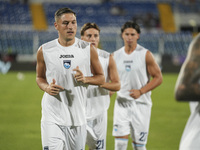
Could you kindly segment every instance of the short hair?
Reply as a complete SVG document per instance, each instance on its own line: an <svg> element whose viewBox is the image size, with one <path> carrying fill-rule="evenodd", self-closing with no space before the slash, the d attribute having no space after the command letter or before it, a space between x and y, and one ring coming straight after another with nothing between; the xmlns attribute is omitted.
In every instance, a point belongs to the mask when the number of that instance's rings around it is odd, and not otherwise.
<svg viewBox="0 0 200 150"><path fill-rule="evenodd" d="M139 35L141 32L140 27L136 22L130 21L128 21L122 26L121 31L121 35L123 33L125 29L130 28L132 28L136 30Z"/></svg>
<svg viewBox="0 0 200 150"><path fill-rule="evenodd" d="M81 31L81 36L83 36L86 30L91 29L89 28L93 28L99 31L100 34L100 29L96 23L86 23L82 26Z"/></svg>
<svg viewBox="0 0 200 150"><path fill-rule="evenodd" d="M62 8L58 9L55 13L55 17L54 15L55 19L56 22L58 18L59 19L63 14L68 13L73 13L76 17L76 13L69 8L65 7L66 8Z"/></svg>

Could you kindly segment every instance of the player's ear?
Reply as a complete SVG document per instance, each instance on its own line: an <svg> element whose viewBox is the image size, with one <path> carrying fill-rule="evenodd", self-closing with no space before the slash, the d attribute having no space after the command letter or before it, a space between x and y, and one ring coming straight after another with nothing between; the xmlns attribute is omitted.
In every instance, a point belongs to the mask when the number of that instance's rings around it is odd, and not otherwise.
<svg viewBox="0 0 200 150"><path fill-rule="evenodd" d="M122 39L123 39L123 33L120 34Z"/></svg>
<svg viewBox="0 0 200 150"><path fill-rule="evenodd" d="M57 31L58 26L56 22L54 22L54 26Z"/></svg>
<svg viewBox="0 0 200 150"><path fill-rule="evenodd" d="M138 36L137 40L141 39L140 38L140 34L138 32Z"/></svg>

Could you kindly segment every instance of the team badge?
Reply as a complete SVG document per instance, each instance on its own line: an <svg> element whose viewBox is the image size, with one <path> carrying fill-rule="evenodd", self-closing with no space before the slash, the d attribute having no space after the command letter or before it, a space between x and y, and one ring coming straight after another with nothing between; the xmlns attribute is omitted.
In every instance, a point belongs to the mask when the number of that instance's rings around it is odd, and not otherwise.
<svg viewBox="0 0 200 150"><path fill-rule="evenodd" d="M63 64L66 69L69 69L71 66L71 60L63 60Z"/></svg>
<svg viewBox="0 0 200 150"><path fill-rule="evenodd" d="M126 65L125 68L127 72L131 71L131 65Z"/></svg>

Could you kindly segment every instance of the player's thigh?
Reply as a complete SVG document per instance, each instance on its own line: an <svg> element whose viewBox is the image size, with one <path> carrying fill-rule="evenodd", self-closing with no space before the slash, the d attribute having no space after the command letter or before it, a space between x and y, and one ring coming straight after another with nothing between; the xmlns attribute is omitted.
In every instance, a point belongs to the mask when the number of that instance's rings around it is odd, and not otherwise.
<svg viewBox="0 0 200 150"><path fill-rule="evenodd" d="M85 148L86 136L86 125L81 126L73 127L60 126L56 124L47 122L41 122L42 141L43 148L45 148L45 150L68 150L83 149Z"/></svg>
<svg viewBox="0 0 200 150"><path fill-rule="evenodd" d="M42 145L44 150L63 150L65 146L65 138L63 132L59 127L59 126L53 123L47 122L41 122L41 131L42 141Z"/></svg>
<svg viewBox="0 0 200 150"><path fill-rule="evenodd" d="M130 112L132 104L132 102L127 100L128 101L122 100L124 101L121 101L117 99L115 102L114 112L113 123L113 136L122 136L129 135L130 133Z"/></svg>
<svg viewBox="0 0 200 150"><path fill-rule="evenodd" d="M90 149L95 149L102 150L106 149L106 143L107 127L107 111L105 111L105 112L98 116L92 120L88 120L87 123L87 145L88 145Z"/></svg>
<svg viewBox="0 0 200 150"><path fill-rule="evenodd" d="M83 150L85 149L86 137L87 132L86 129L86 125L81 125L83 126L76 126L68 127L64 127L65 133L64 131L65 135L66 149L73 150Z"/></svg>
<svg viewBox="0 0 200 150"><path fill-rule="evenodd" d="M137 103L132 110L132 114L131 129L132 127L131 134L132 138L135 143L142 144L146 144L147 142L148 135L149 131L150 122L151 114L151 105L141 104L143 103Z"/></svg>

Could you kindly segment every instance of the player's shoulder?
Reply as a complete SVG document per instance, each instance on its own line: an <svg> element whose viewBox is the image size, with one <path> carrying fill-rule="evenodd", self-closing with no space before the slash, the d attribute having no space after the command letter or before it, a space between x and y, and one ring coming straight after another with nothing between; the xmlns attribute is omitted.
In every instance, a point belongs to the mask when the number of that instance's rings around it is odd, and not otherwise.
<svg viewBox="0 0 200 150"><path fill-rule="evenodd" d="M76 47L84 49L90 45L90 43L82 40L78 38L75 38L75 45Z"/></svg>
<svg viewBox="0 0 200 150"><path fill-rule="evenodd" d="M99 56L105 58L109 58L110 54L110 53L102 49L97 48L98 54Z"/></svg>
<svg viewBox="0 0 200 150"><path fill-rule="evenodd" d="M55 39L50 41L46 43L45 43L42 45L43 49L49 49L57 46L56 41L58 39Z"/></svg>
<svg viewBox="0 0 200 150"><path fill-rule="evenodd" d="M124 47L125 46L121 47L121 48L116 50L116 51L113 52L114 56L118 55L122 55L120 54L123 53Z"/></svg>
<svg viewBox="0 0 200 150"><path fill-rule="evenodd" d="M137 44L136 50L141 51L148 51L148 49L143 46L139 44Z"/></svg>

